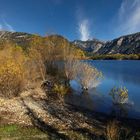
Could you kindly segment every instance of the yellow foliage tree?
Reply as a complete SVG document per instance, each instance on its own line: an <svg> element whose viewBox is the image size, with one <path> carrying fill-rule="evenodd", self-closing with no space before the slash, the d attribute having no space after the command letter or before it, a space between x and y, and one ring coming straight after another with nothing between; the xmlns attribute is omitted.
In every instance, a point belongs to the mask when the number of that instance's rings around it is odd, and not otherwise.
<svg viewBox="0 0 140 140"><path fill-rule="evenodd" d="M0 52L0 85L0 96L8 98L10 98L14 96L17 96L21 90L22 90L25 78L25 69L24 65L26 60L26 58L21 48L17 46L10 46L12 47L7 46L5 47Z"/></svg>

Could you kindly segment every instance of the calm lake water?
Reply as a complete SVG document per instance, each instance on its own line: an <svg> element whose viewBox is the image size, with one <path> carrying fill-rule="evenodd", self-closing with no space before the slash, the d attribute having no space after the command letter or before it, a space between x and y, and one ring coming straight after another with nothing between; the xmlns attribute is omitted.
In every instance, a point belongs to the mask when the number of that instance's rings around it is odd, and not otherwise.
<svg viewBox="0 0 140 140"><path fill-rule="evenodd" d="M100 71L103 73L103 78L98 86L89 90L88 94L82 94L80 90L80 85L78 85L75 81L71 81L71 84L74 90L76 91L75 94L71 95L71 103L77 105L77 106L86 108L95 111L106 113L106 114L117 115L118 117L123 116L123 117L136 118L140 119L140 61L130 60L132 61L126 60L121 61L111 60L102 60L104 61L98 60L88 60L87 62L94 66ZM112 101L112 97L109 94L110 91L114 86L119 87L123 87L125 86L128 90L129 99L128 104L119 105L119 106L114 105Z"/></svg>

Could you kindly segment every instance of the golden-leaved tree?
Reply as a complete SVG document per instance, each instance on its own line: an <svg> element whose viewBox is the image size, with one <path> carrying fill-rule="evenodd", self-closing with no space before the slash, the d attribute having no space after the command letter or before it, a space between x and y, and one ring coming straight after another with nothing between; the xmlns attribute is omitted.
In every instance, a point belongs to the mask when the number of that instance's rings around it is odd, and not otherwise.
<svg viewBox="0 0 140 140"><path fill-rule="evenodd" d="M67 62L70 60L78 59L84 57L84 53L79 49L78 49L74 46L67 40L61 36L55 35L48 36L43 38L39 36L35 35L37 36L34 36L30 44L29 55L30 57L36 65L37 68L35 68L39 70L36 70L40 73L42 81L46 79L47 72L48 74L50 73L54 74L60 72L63 69L64 71L64 66L60 65L60 62ZM60 71L60 66L61 68L61 70Z"/></svg>
<svg viewBox="0 0 140 140"><path fill-rule="evenodd" d="M21 48L21 47L16 46L13 44L9 44L6 46L1 50L0 51L0 96L7 97L5 98L10 98L14 96L17 96L22 89L23 89L25 81L26 70L24 66L26 61L26 58Z"/></svg>
<svg viewBox="0 0 140 140"><path fill-rule="evenodd" d="M68 71L66 74L65 68L66 70L65 64L68 63L68 64L84 56L83 52L79 49L72 45L69 41L62 37L57 35L54 35L46 37L41 37L37 35L33 35L29 45L26 50L21 47L16 45L16 44L8 42L8 41L0 43L0 92L0 96L7 97L11 98L9 97L17 96L19 93L24 87L24 86L28 87L27 85L33 84L37 82L44 81L47 79L47 75L52 74L50 75L57 76L61 81L61 77L68 77Z"/></svg>

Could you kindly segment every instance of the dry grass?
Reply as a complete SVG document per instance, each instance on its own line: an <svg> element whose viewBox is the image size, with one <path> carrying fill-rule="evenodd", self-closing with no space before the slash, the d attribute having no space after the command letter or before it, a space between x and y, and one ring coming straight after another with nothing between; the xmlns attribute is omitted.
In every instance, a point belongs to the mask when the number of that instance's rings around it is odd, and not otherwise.
<svg viewBox="0 0 140 140"><path fill-rule="evenodd" d="M107 125L106 132L106 136L108 140L119 140L120 129L119 126L118 122L115 120L111 120L113 121L109 121Z"/></svg>

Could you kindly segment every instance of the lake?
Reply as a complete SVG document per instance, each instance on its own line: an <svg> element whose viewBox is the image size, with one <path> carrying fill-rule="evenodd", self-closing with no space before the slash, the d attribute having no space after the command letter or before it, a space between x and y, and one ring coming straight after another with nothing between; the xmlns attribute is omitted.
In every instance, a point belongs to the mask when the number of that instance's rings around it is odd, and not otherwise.
<svg viewBox="0 0 140 140"><path fill-rule="evenodd" d="M119 117L123 117L136 118L140 119L140 61L134 60L125 60L121 61L113 60L89 60L85 62L89 63L103 73L103 77L99 85L95 88L91 88L88 92L88 94L82 94L80 90L80 85L78 85L75 81L71 81L71 85L75 91L75 94L71 95L70 100L66 101L71 103L80 107L82 107L95 111L102 112L108 114L114 115ZM114 87L122 87L120 86L128 88L128 95L129 97L128 104L117 105L113 105L112 98L109 94L110 90Z"/></svg>

